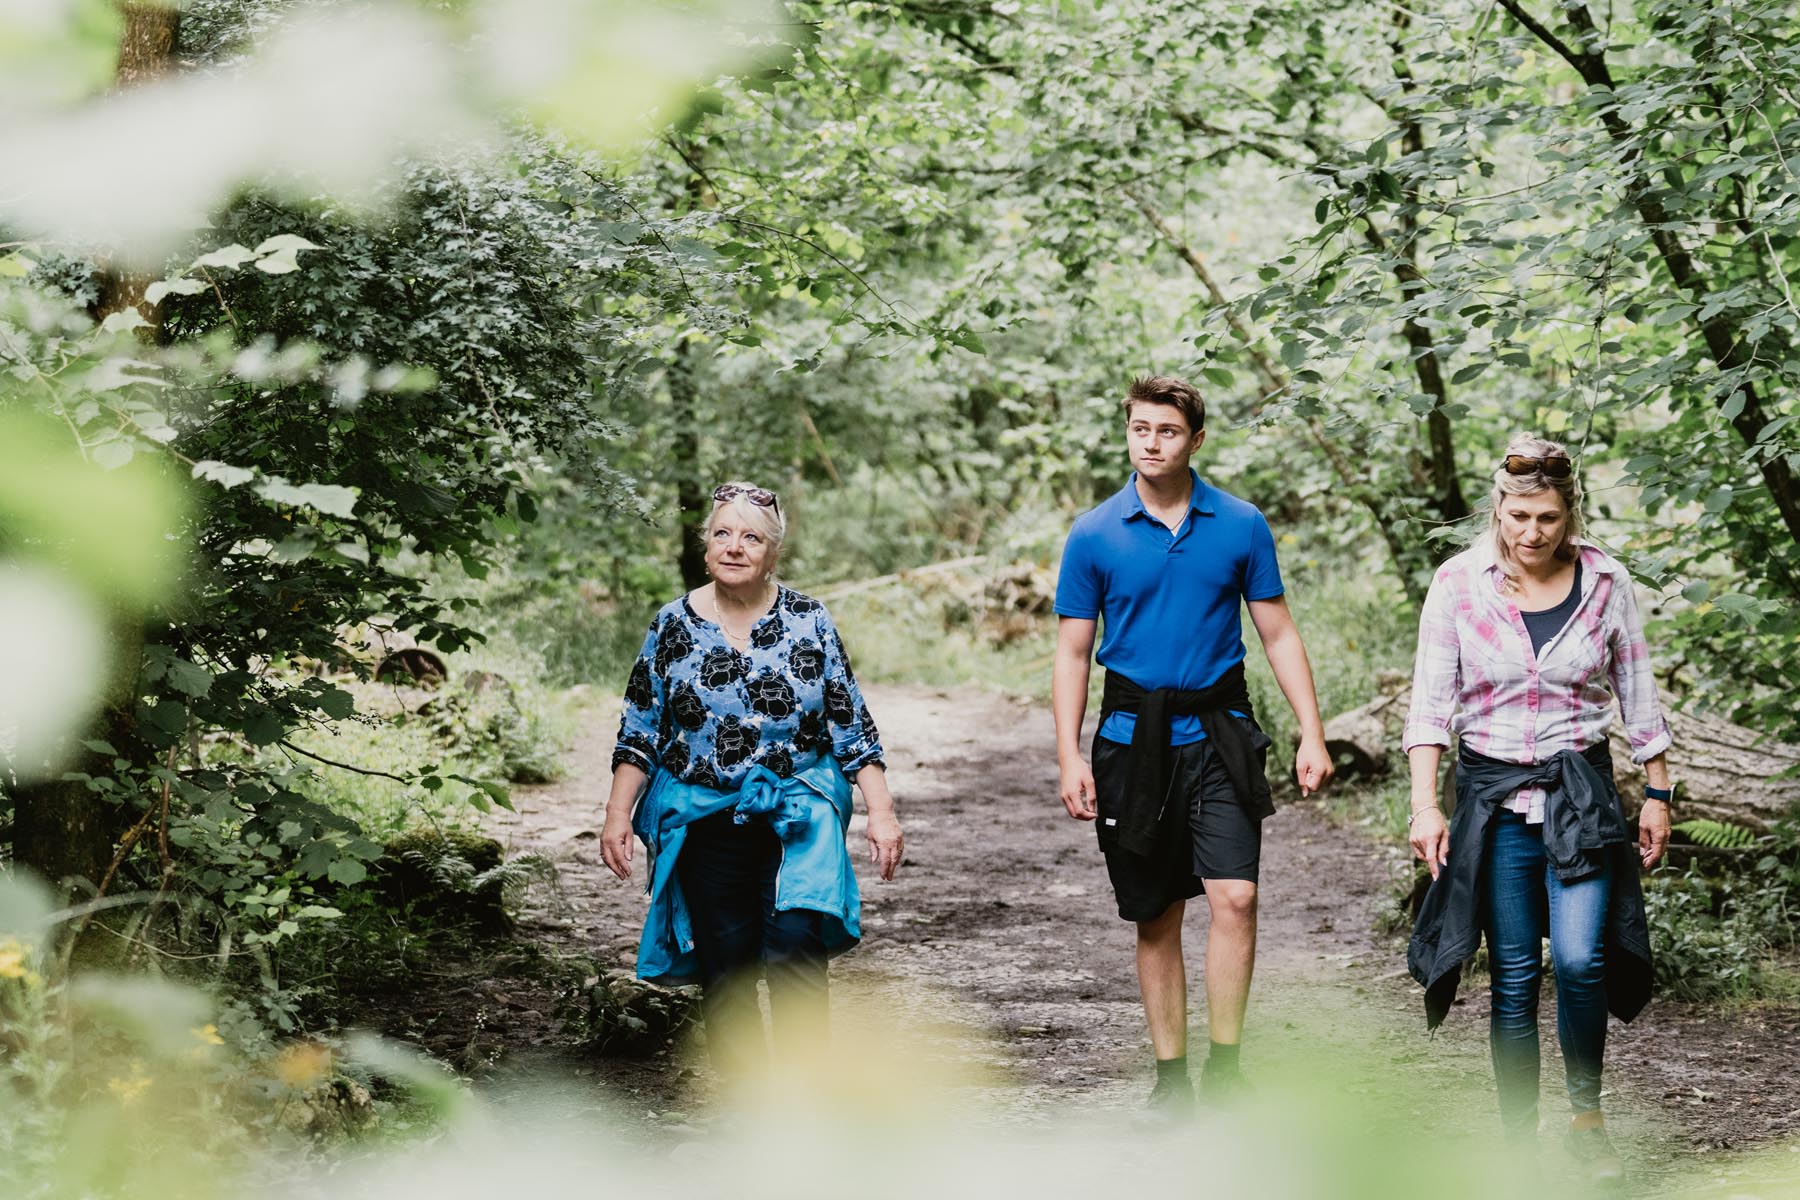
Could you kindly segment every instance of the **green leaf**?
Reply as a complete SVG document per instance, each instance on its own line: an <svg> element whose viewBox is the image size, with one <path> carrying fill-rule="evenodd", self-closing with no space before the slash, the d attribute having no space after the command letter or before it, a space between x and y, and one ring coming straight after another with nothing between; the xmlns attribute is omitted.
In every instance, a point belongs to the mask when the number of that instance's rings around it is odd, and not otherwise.
<svg viewBox="0 0 1800 1200"><path fill-rule="evenodd" d="M101 323L102 332L111 333L128 331L147 327L151 324L137 307L128 307L108 315Z"/></svg>
<svg viewBox="0 0 1800 1200"><path fill-rule="evenodd" d="M1712 492L1707 498L1705 504L1706 510L1711 513L1722 513L1730 507L1734 498L1734 490L1729 487L1720 487Z"/></svg>
<svg viewBox="0 0 1800 1200"><path fill-rule="evenodd" d="M279 715L272 711L264 709L252 715L244 721L242 731L247 740L253 745L260 746L273 744L284 736L286 729L285 723Z"/></svg>
<svg viewBox="0 0 1800 1200"><path fill-rule="evenodd" d="M192 477L209 480L227 489L234 488L248 482L256 477L256 472L252 469L233 466L213 460L204 460L196 463L192 469Z"/></svg>
<svg viewBox="0 0 1800 1200"><path fill-rule="evenodd" d="M134 446L128 439L117 437L92 448L91 455L93 461L104 469L113 470L123 467L131 461L134 455Z"/></svg>
<svg viewBox="0 0 1800 1200"><path fill-rule="evenodd" d="M165 679L174 689L194 698L204 697L210 690L214 677L212 673L204 667L178 658L172 658L165 666Z"/></svg>
<svg viewBox="0 0 1800 1200"><path fill-rule="evenodd" d="M319 245L301 236L292 234L278 234L270 237L259 243L253 253L258 256L276 253L323 249Z"/></svg>
<svg viewBox="0 0 1800 1200"><path fill-rule="evenodd" d="M15 253L0 257L0 277L11 278L23 278L29 274L33 265L30 260L19 254Z"/></svg>
<svg viewBox="0 0 1800 1200"><path fill-rule="evenodd" d="M257 257L257 253L236 242L201 256L194 261L191 269L209 267L234 269Z"/></svg>
<svg viewBox="0 0 1800 1200"><path fill-rule="evenodd" d="M312 700L318 708L334 719L342 720L351 716L355 707L354 697L348 692L334 686L327 685L316 692Z"/></svg>
<svg viewBox="0 0 1800 1200"><path fill-rule="evenodd" d="M329 515L347 518L352 516L357 496L353 489L336 485L314 484L295 485L275 475L257 485L255 489L257 495L272 502L310 508Z"/></svg>
<svg viewBox="0 0 1800 1200"><path fill-rule="evenodd" d="M1454 385L1458 385L1472 381L1481 375L1486 369L1489 364L1485 360L1467 364L1454 373L1450 381Z"/></svg>
<svg viewBox="0 0 1800 1200"><path fill-rule="evenodd" d="M947 340L953 344L969 352L980 355L987 355L987 348L977 334L965 327L959 327L947 333Z"/></svg>
<svg viewBox="0 0 1800 1200"><path fill-rule="evenodd" d="M361 883L367 878L368 872L366 866L361 862L354 859L341 859L331 863L327 870L327 878L336 883L348 886Z"/></svg>
<svg viewBox="0 0 1800 1200"><path fill-rule="evenodd" d="M194 295L206 291L209 285L204 280L178 277L153 282L146 287L144 295L145 302L154 305L160 303L167 295Z"/></svg>
<svg viewBox="0 0 1800 1200"><path fill-rule="evenodd" d="M98 739L85 739L81 744L87 749L95 753L111 757L118 757L118 751L109 742Z"/></svg>

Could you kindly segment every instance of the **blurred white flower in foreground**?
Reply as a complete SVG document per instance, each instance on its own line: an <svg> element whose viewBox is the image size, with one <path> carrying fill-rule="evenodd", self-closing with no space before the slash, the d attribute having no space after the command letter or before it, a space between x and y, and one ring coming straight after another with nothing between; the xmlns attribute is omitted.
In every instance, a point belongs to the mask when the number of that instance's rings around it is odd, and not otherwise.
<svg viewBox="0 0 1800 1200"><path fill-rule="evenodd" d="M260 47L224 67L184 72L75 103L66 80L0 80L0 221L16 233L105 246L148 265L207 222L207 215L244 185L274 185L304 196L326 193L352 202L371 196L405 156L476 152L521 114L604 151L622 151L643 141L679 112L694 90L751 53L746 32L769 17L766 4L706 0L684 5L644 0L474 0L456 20L425 8L394 5L332 6L283 20ZM91 82L94 56L116 48L117 29L93 17L91 0L0 0L0 75L52 57L80 63Z"/></svg>
<svg viewBox="0 0 1800 1200"><path fill-rule="evenodd" d="M42 567L0 563L0 769L16 769L22 778L46 770L46 759L56 755L65 737L84 725L98 704L106 674L106 632L103 618L85 592L58 574Z"/></svg>

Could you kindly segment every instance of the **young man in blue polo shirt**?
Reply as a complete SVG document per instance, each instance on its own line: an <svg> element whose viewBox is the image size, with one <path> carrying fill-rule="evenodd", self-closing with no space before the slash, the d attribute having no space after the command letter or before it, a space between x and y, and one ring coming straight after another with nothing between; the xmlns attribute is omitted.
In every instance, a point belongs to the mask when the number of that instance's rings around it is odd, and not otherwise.
<svg viewBox="0 0 1800 1200"><path fill-rule="evenodd" d="M1194 1099L1187 1066L1186 974L1180 935L1186 900L1204 893L1212 916L1205 968L1211 1047L1201 1080L1203 1094L1223 1100L1239 1085L1237 1054L1254 961L1261 820L1273 812L1263 763L1270 741L1256 725L1244 683L1240 604L1245 602L1276 679L1296 716L1301 736L1294 768L1303 795L1321 789L1333 774L1305 648L1285 602L1272 533L1256 507L1203 482L1188 464L1205 439L1203 399L1179 378L1151 377L1132 381L1124 406L1132 478L1122 490L1077 519L1065 547L1054 606L1061 620L1052 686L1063 804L1073 819L1096 822L1121 918L1137 923L1137 970L1158 1072L1152 1105L1183 1110ZM1079 750L1097 621L1105 629L1097 658L1108 674L1091 770Z"/></svg>

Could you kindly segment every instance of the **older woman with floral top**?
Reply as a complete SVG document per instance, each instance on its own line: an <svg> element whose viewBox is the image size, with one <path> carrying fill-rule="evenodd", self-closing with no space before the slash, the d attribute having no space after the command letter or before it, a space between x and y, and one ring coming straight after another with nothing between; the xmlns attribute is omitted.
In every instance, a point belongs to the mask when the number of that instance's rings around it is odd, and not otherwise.
<svg viewBox="0 0 1800 1200"><path fill-rule="evenodd" d="M1409 948L1409 967L1425 987L1428 1024L1436 1026L1451 1004L1461 967L1486 935L1491 979L1490 1041L1504 1131L1515 1141L1529 1142L1537 1133L1540 1060L1537 1023L1542 941L1548 935L1555 972L1559 1035L1573 1117L1566 1141L1595 1179L1616 1178L1623 1170L1607 1139L1599 1103L1608 1011L1629 1022L1648 1000L1653 973L1638 870L1659 861L1669 836L1668 728L1658 698L1645 636L1628 571L1598 548L1580 540L1580 490L1567 449L1553 441L1515 437L1494 479L1488 529L1475 545L1440 566L1424 603L1406 739L1412 778L1410 841L1433 875ZM1635 761L1644 765L1649 780L1634 847L1613 779L1608 735L1616 699ZM1447 823L1437 796L1438 767L1453 730L1459 738L1454 815Z"/></svg>
<svg viewBox="0 0 1800 1200"><path fill-rule="evenodd" d="M893 878L904 851L875 724L861 696L841 640L823 605L776 582L774 574L787 526L776 495L752 483L721 484L702 530L711 582L669 603L656 615L627 683L602 839L602 858L621 879L630 877L636 831L650 851L649 907L636 966L640 977L701 981L710 1051L722 1074L740 1074L766 1053L755 989L759 974L767 978L778 1050L821 1035L827 1012L827 959L859 939L859 893L845 841L853 778L865 797L870 857L883 880Z"/></svg>

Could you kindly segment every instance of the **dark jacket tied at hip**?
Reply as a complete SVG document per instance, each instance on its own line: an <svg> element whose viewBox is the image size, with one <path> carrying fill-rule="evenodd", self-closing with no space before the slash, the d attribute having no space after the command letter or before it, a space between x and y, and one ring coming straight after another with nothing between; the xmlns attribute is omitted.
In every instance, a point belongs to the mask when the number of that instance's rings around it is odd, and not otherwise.
<svg viewBox="0 0 1800 1200"><path fill-rule="evenodd" d="M1640 1012L1652 994L1653 969L1637 854L1618 801L1608 744L1603 741L1583 752L1564 750L1539 765L1518 765L1495 760L1462 746L1458 758L1455 811L1451 819L1449 861L1429 888L1416 920L1408 952L1409 973L1424 986L1428 1027L1436 1028L1452 1004L1463 965L1474 955L1480 941L1482 884L1496 815L1508 798L1527 786L1544 789L1547 797L1542 831L1550 867L1565 884L1602 872L1610 858L1613 875L1603 941L1607 1003L1611 1013L1627 1023Z"/></svg>
<svg viewBox="0 0 1800 1200"><path fill-rule="evenodd" d="M1130 786L1117 820L1118 846L1134 854L1151 855L1158 845L1157 833L1173 780L1174 760L1170 744L1170 721L1173 716L1197 716L1231 778L1238 800L1260 820L1276 811L1262 761L1271 741L1255 725L1243 667L1240 662L1209 688L1194 690L1167 688L1147 690L1117 671L1106 672L1101 708L1105 711L1136 714L1128 764ZM1234 710L1251 719L1243 722L1232 715Z"/></svg>

